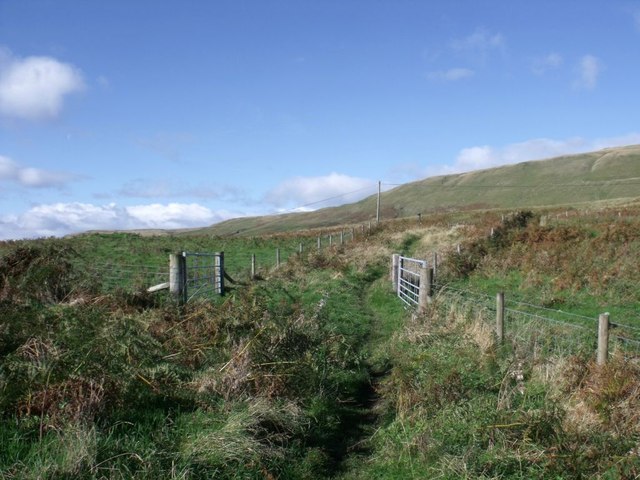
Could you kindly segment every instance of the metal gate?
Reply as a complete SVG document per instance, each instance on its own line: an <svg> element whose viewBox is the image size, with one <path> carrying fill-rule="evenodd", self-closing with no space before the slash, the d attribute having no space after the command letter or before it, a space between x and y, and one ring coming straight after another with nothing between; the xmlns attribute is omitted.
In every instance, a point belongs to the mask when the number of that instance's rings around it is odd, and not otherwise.
<svg viewBox="0 0 640 480"><path fill-rule="evenodd" d="M409 306L414 307L420 307L421 271L427 267L427 261L399 256L399 260L397 263L397 294L400 299Z"/></svg>
<svg viewBox="0 0 640 480"><path fill-rule="evenodd" d="M201 296L209 294L220 295L224 293L224 252L206 253L182 252L170 257L170 289L172 294L178 298L180 302L185 303L197 296Z"/></svg>

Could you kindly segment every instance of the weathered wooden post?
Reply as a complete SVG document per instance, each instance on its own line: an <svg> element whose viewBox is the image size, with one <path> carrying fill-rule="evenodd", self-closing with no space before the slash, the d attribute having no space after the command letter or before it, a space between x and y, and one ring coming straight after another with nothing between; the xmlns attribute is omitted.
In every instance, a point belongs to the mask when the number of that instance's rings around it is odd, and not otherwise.
<svg viewBox="0 0 640 480"><path fill-rule="evenodd" d="M438 259L438 254L439 253L435 252L433 254L433 284L435 284L437 280Z"/></svg>
<svg viewBox="0 0 640 480"><path fill-rule="evenodd" d="M187 297L186 274L186 257L181 253L170 255L169 280L169 287L171 295L181 304L186 303Z"/></svg>
<svg viewBox="0 0 640 480"><path fill-rule="evenodd" d="M400 255L398 254L393 254L392 257L392 261L391 278L394 290L395 291L399 290L398 289L398 275L399 271Z"/></svg>
<svg viewBox="0 0 640 480"><path fill-rule="evenodd" d="M333 245L332 234L329 234L329 246L331 247Z"/></svg>
<svg viewBox="0 0 640 480"><path fill-rule="evenodd" d="M355 241L355 236L354 229L352 226L351 231L351 240L352 242Z"/></svg>
<svg viewBox="0 0 640 480"><path fill-rule="evenodd" d="M457 253L458 254L462 253L461 252L461 245L459 244L457 244L457 249L456 247Z"/></svg>
<svg viewBox="0 0 640 480"><path fill-rule="evenodd" d="M253 254L251 256L251 278L252 280L256 278L256 256L257 255Z"/></svg>
<svg viewBox="0 0 640 480"><path fill-rule="evenodd" d="M279 268L281 263L280 248L276 248L276 268Z"/></svg>
<svg viewBox="0 0 640 480"><path fill-rule="evenodd" d="M344 243L344 232L342 229L340 232L340 245L343 245Z"/></svg>
<svg viewBox="0 0 640 480"><path fill-rule="evenodd" d="M299 244L299 253L302 254L303 254L304 248L303 244L301 241Z"/></svg>
<svg viewBox="0 0 640 480"><path fill-rule="evenodd" d="M597 361L597 365L604 365L607 363L608 355L609 331L610 322L609 321L609 313L604 313L599 315L598 330L598 338Z"/></svg>
<svg viewBox="0 0 640 480"><path fill-rule="evenodd" d="M220 295L224 295L224 252L215 252L214 269L214 284L215 292Z"/></svg>
<svg viewBox="0 0 640 480"><path fill-rule="evenodd" d="M424 312L428 303L432 302L433 274L433 269L428 267L425 261L419 270L420 284L418 303L418 308L419 312Z"/></svg>
<svg viewBox="0 0 640 480"><path fill-rule="evenodd" d="M498 341L500 344L504 343L505 327L504 321L505 317L505 311L504 292L498 292L496 298L496 334Z"/></svg>

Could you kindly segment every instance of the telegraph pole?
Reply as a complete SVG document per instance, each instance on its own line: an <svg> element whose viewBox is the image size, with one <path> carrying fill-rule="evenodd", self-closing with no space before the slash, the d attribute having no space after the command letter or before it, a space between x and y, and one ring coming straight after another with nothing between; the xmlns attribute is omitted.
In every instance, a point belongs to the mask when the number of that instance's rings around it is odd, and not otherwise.
<svg viewBox="0 0 640 480"><path fill-rule="evenodd" d="M380 221L380 209L381 189L381 181L379 181L378 184L377 206L376 213L376 223L379 223Z"/></svg>

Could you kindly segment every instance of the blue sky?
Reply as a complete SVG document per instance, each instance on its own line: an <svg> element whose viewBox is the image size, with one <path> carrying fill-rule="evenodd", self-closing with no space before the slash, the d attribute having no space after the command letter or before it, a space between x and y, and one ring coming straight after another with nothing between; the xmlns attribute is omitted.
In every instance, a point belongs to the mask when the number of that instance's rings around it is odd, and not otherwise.
<svg viewBox="0 0 640 480"><path fill-rule="evenodd" d="M135 0L0 0L0 239L58 235L100 228L171 228L204 226L232 217L328 206L374 194L378 183L397 184L431 176L640 142L638 79L640 75L640 2L609 0L520 1L300 0Z"/></svg>

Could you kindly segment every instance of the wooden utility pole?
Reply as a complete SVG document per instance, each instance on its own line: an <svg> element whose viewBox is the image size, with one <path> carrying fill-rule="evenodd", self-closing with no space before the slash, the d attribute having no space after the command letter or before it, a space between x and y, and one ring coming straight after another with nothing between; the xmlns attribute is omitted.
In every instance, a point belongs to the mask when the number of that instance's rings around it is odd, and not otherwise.
<svg viewBox="0 0 640 480"><path fill-rule="evenodd" d="M378 184L377 206L376 211L376 223L380 223L380 213L381 193L381 181L379 181Z"/></svg>

